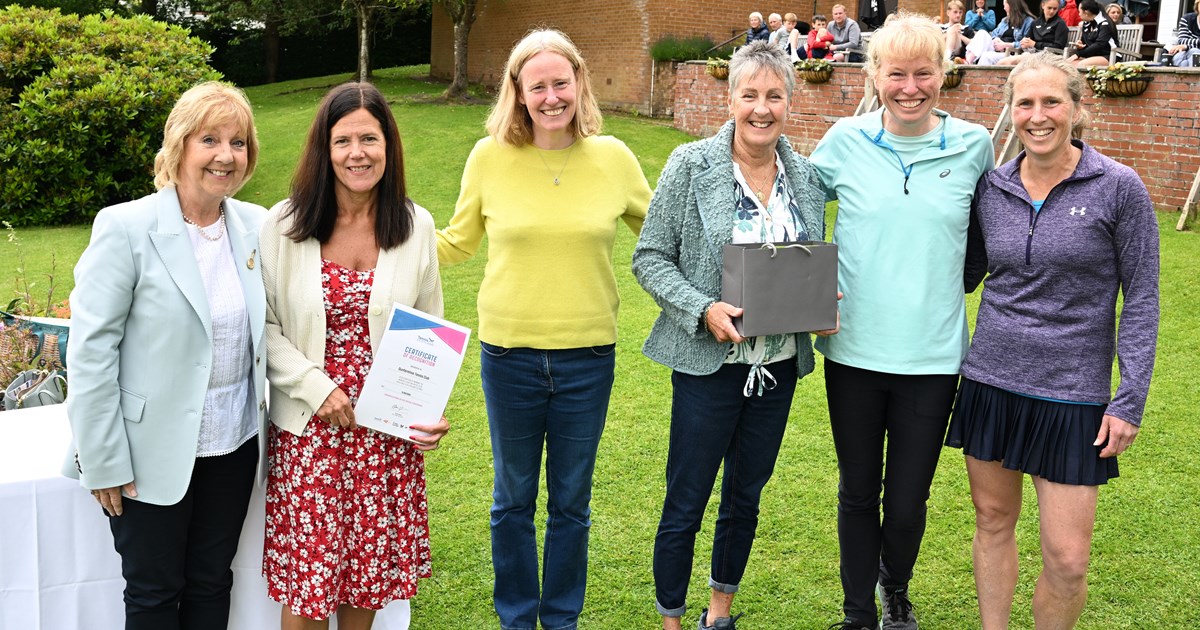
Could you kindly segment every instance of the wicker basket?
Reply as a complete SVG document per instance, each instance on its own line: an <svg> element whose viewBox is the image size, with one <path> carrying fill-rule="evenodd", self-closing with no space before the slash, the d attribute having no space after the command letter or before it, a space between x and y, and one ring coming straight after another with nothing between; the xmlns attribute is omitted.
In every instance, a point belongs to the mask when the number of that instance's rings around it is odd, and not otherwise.
<svg viewBox="0 0 1200 630"><path fill-rule="evenodd" d="M1145 92L1153 77L1138 76L1127 78L1123 80L1111 79L1094 79L1087 81L1095 96L1124 97L1138 96Z"/></svg>
<svg viewBox="0 0 1200 630"><path fill-rule="evenodd" d="M824 70L797 70L798 75L806 82L811 83L824 83L830 80L833 70L831 69L826 69Z"/></svg>
<svg viewBox="0 0 1200 630"><path fill-rule="evenodd" d="M729 68L726 66L708 66L706 69L706 73L715 78L721 80L728 80Z"/></svg>
<svg viewBox="0 0 1200 630"><path fill-rule="evenodd" d="M962 72L959 71L954 73L948 73L944 75L942 89L951 89L959 86L962 81Z"/></svg>

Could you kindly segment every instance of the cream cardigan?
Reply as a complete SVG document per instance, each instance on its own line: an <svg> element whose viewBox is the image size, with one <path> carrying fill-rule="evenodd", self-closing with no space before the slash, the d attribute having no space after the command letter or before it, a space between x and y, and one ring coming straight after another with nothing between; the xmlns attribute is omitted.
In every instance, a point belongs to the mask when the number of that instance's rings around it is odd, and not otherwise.
<svg viewBox="0 0 1200 630"><path fill-rule="evenodd" d="M260 236L263 281L266 289L267 313L266 319L267 377L270 383L269 414L271 422L284 430L300 436L308 421L336 386L324 371L326 324L322 285L320 243L312 238L298 243L283 235L291 223L282 219L286 199L275 205L262 225ZM434 222L428 211L414 204L415 218L412 235L405 243L393 249L379 251L369 305L369 324L372 349L377 350L393 302L399 302L438 317L443 315L443 299L438 266Z"/></svg>

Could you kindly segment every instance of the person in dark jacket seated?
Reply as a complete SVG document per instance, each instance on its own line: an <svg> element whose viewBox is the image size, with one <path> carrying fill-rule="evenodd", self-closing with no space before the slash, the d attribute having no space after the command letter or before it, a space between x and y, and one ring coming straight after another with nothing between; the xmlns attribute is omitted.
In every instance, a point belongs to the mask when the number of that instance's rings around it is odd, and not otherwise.
<svg viewBox="0 0 1200 630"><path fill-rule="evenodd" d="M1082 0L1078 6L1082 20L1079 40L1073 45L1074 50L1067 60L1079 67L1109 65L1110 52L1116 44L1117 36L1115 26L1102 11L1097 0Z"/></svg>
<svg viewBox="0 0 1200 630"><path fill-rule="evenodd" d="M1041 0L1042 17L1035 20L1032 29L1019 43L1021 53L1037 52L1050 48L1061 50L1067 48L1068 42L1069 28L1058 14L1059 8L1058 0ZM1020 56L1011 56L999 61L997 65L1016 65L1020 60Z"/></svg>
<svg viewBox="0 0 1200 630"><path fill-rule="evenodd" d="M762 14L756 11L749 14L749 27L746 34L746 43L747 45L756 40L769 41L771 32L768 26L764 23Z"/></svg>

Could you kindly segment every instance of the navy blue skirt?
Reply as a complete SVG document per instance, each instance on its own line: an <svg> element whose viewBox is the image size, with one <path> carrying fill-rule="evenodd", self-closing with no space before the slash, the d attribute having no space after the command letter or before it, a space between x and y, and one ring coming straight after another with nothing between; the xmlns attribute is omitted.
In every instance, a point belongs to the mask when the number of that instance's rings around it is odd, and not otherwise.
<svg viewBox="0 0 1200 630"><path fill-rule="evenodd" d="M998 461L1007 469L1038 476L1057 483L1076 485L1101 485L1119 476L1116 457L1099 458L1103 446L1092 446L1101 425L1106 405L1074 404L1035 399L964 378L959 389L945 445L962 449L965 454L982 461Z"/></svg>

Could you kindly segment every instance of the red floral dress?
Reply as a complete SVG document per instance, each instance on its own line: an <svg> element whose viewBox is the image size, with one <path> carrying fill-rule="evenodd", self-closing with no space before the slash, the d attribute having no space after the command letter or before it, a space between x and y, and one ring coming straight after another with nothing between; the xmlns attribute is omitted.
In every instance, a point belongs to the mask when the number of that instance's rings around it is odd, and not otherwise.
<svg viewBox="0 0 1200 630"><path fill-rule="evenodd" d="M267 578L269 596L305 618L329 619L341 604L378 611L395 599L410 599L417 593L417 579L431 576L423 454L406 441L361 427L355 430L332 428L314 415L300 437L271 426L270 435L263 574ZM355 271L323 259L322 280L327 326L324 370L355 403L372 360L368 319L368 306L374 270Z"/></svg>

